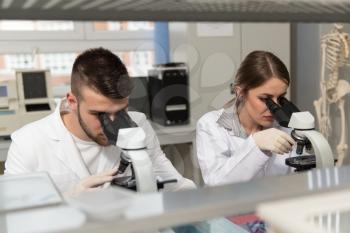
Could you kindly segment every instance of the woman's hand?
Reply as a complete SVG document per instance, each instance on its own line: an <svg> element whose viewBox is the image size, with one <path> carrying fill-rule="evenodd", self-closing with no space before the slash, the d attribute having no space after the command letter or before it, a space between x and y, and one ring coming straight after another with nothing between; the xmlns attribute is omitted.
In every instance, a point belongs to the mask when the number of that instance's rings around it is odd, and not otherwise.
<svg viewBox="0 0 350 233"><path fill-rule="evenodd" d="M282 131L275 128L270 128L265 130L264 130L254 133L252 136L257 145L261 150L265 150L273 152L278 154L282 154L290 152L295 142L287 133Z"/></svg>

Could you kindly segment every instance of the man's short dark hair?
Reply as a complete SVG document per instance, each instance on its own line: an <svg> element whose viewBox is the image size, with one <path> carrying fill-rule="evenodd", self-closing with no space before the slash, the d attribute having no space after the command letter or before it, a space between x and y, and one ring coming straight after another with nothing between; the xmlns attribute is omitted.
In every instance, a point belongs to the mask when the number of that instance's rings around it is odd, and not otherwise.
<svg viewBox="0 0 350 233"><path fill-rule="evenodd" d="M86 86L107 97L113 99L121 99L129 96L133 88L133 84L125 66L117 55L106 49L100 47L87 50L80 54L76 59L73 65L71 79L71 89L73 94L77 97L81 97L81 92L82 87Z"/></svg>

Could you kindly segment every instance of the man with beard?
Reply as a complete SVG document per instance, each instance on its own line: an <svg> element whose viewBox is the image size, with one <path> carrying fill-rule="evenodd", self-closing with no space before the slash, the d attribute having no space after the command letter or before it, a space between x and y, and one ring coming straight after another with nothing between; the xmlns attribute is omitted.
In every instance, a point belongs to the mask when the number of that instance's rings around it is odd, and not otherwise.
<svg viewBox="0 0 350 233"><path fill-rule="evenodd" d="M39 171L44 171L48 172L60 190L69 195L76 195L82 192L96 189L111 181L116 173L120 160L121 149L108 143L99 119L99 114L107 114L112 121L118 112L127 110L128 104L128 98L133 88L132 81L128 75L127 69L118 56L103 48L88 49L78 56L73 65L71 77L71 90L56 108L55 112L40 120L29 124L11 134L12 141L5 166L5 174L18 174ZM143 113L129 112L129 114L139 127L143 128L146 133L146 140L148 152L151 158L155 175L165 179L178 179L177 183L167 185L169 190L176 190L194 187L193 182L182 177L166 157L161 149L155 133Z"/></svg>

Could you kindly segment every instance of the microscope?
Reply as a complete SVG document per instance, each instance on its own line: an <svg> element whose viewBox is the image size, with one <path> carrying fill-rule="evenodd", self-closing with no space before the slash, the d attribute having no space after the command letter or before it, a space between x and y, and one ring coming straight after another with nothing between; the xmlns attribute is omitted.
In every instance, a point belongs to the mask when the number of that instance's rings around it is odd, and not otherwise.
<svg viewBox="0 0 350 233"><path fill-rule="evenodd" d="M315 130L315 121L311 113L306 111L302 112L291 102L284 97L280 97L278 100L278 104L274 102L271 98L267 98L265 102L268 108L280 126L293 129L291 132L291 137L296 141L297 145L296 152L299 156L288 158L285 161L287 165L295 168L295 171L303 171L316 168L334 167L334 159L332 151L328 142L322 134ZM308 155L302 155L305 151Z"/></svg>
<svg viewBox="0 0 350 233"><path fill-rule="evenodd" d="M177 182L177 180L175 179L161 181L157 180L153 172L152 166L152 162L147 152L146 143L145 141L146 137L144 130L135 123L128 114L126 110L123 110L116 113L114 120L111 120L109 116L105 113L98 114L104 132L108 140L108 144L116 146L122 149L120 159L120 163L115 177L110 184L141 192L155 192L160 189L164 188L164 184L168 183ZM129 165L131 168L131 176L127 176L124 174Z"/></svg>

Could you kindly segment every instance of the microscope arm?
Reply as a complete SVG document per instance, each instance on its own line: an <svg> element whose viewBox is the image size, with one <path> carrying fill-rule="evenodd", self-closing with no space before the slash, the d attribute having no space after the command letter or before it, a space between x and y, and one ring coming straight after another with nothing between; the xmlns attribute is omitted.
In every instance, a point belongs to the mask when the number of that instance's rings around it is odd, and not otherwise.
<svg viewBox="0 0 350 233"><path fill-rule="evenodd" d="M117 142L117 146L121 148L124 152L126 157L131 161L135 176L137 191L142 192L157 192L157 184L156 179L153 172L151 159L146 151L146 147L145 140L146 136L144 130L139 127L133 127L129 128L119 129L119 133Z"/></svg>
<svg viewBox="0 0 350 233"><path fill-rule="evenodd" d="M334 161L333 154L328 142L322 134L317 131L313 130L296 130L298 134L306 137L311 142L313 150L315 154L316 158L316 168L333 167L334 167Z"/></svg>
<svg viewBox="0 0 350 233"><path fill-rule="evenodd" d="M316 168L330 167L334 167L334 159L332 151L330 146L328 142L324 136L320 133L314 129L315 123L314 118L310 112L296 112L292 114L289 124L289 128L293 128L297 135L301 138L307 138L310 142L316 158Z"/></svg>
<svg viewBox="0 0 350 233"><path fill-rule="evenodd" d="M127 152L131 160L133 167L135 175L137 190L140 192L156 192L157 190L157 186L156 179L153 173L152 167L152 163L147 152L144 150L137 150L135 151L131 151Z"/></svg>

